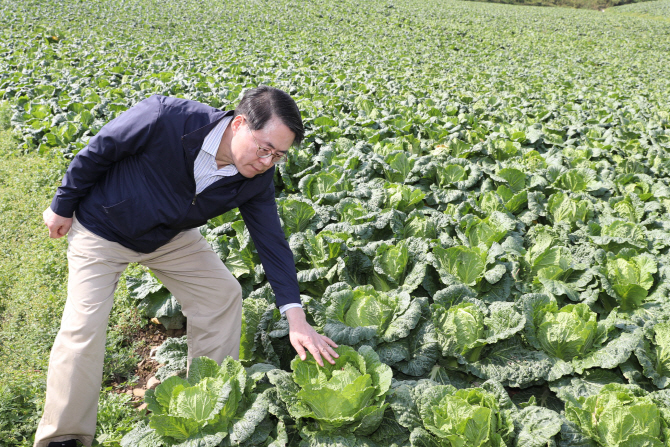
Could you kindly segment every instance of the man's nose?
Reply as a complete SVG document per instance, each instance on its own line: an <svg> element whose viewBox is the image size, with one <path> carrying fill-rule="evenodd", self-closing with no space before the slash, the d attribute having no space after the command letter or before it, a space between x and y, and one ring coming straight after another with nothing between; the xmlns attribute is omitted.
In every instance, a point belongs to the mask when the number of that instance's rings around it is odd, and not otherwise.
<svg viewBox="0 0 670 447"><path fill-rule="evenodd" d="M264 158L260 158L261 163L266 166L272 166L273 162L273 158L271 155L270 157Z"/></svg>

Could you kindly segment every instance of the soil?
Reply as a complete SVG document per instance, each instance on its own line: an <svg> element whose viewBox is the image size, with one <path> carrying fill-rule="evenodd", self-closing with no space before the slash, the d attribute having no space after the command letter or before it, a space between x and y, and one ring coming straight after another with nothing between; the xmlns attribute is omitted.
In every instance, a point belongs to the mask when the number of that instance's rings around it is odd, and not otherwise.
<svg viewBox="0 0 670 447"><path fill-rule="evenodd" d="M116 393L127 393L132 396L132 401L139 405L143 402L143 392L137 390L146 390L148 381L153 377L158 369L161 365L150 357L151 351L160 346L167 338L180 337L186 333L186 329L174 329L166 330L163 325L151 322L140 329L131 339L131 343L137 347L135 351L136 355L141 359L133 373L136 378L135 382L126 382L122 383L114 382L111 385Z"/></svg>

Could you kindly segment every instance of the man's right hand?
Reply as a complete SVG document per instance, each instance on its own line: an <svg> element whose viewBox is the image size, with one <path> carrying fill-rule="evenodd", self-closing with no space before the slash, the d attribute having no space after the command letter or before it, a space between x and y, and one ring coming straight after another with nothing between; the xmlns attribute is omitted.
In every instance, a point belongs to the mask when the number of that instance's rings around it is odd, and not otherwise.
<svg viewBox="0 0 670 447"><path fill-rule="evenodd" d="M49 206L43 213L43 217L45 224L49 230L49 238L59 238L66 235L72 226L73 218L66 218L58 215L53 212Z"/></svg>

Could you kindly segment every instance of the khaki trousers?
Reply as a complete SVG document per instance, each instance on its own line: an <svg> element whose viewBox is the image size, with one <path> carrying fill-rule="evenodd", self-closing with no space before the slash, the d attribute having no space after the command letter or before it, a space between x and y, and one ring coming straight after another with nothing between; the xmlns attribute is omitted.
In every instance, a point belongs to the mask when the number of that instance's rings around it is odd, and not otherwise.
<svg viewBox="0 0 670 447"><path fill-rule="evenodd" d="M183 313L187 318L188 359L206 355L220 363L227 355L238 359L241 326L242 292L239 284L197 229L183 231L164 246L149 254L139 253L104 239L85 229L75 218L68 236L68 260L69 268L68 295L62 318L61 326L52 348L48 370L45 409L37 430L34 447L46 447L50 442L77 439L87 446L91 446L96 428L98 399L101 387L108 317L112 308L114 291L122 273L129 263L137 262L149 267L181 304Z"/></svg>

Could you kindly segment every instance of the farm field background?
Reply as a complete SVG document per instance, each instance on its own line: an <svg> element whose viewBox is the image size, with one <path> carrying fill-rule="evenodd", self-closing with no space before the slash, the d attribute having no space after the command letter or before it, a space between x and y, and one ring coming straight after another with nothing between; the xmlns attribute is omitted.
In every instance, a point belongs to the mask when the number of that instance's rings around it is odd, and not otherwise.
<svg viewBox="0 0 670 447"><path fill-rule="evenodd" d="M3 1L0 47L0 187L2 191L0 283L0 446L29 446L41 409L49 350L57 329L66 291L65 240L49 241L40 219L71 157L108 121L151 94L182 96L225 109L235 105L243 90L265 83L289 91L300 105L307 131L305 142L277 172L279 213L294 252L306 310L316 327L344 346L372 346L395 380L385 388L378 385L374 414L384 415L376 424L352 414L333 431L331 421L301 413L293 406L291 365L294 355L251 241L237 212L222 216L201 229L243 286L246 295L241 359L254 383L248 394L271 396L277 407L240 403L240 421L255 420L250 434L232 430L225 442L250 445L421 445L477 445L466 434L427 419L443 407L463 405L463 415L491 445L670 445L670 305L668 295L670 267L670 1L654 1L597 11L524 7L459 1L252 1L243 3L204 1ZM97 442L104 445L158 445L144 415L131 408L129 396L115 392L136 380L135 368L152 339L138 337L154 317L174 334L184 323L173 297L137 265L122 280L111 319ZM183 340L173 337L160 352L162 379L183 368ZM588 415L597 411L625 419L626 431L608 430L606 418L591 427ZM482 414L499 414L496 424Z"/></svg>

